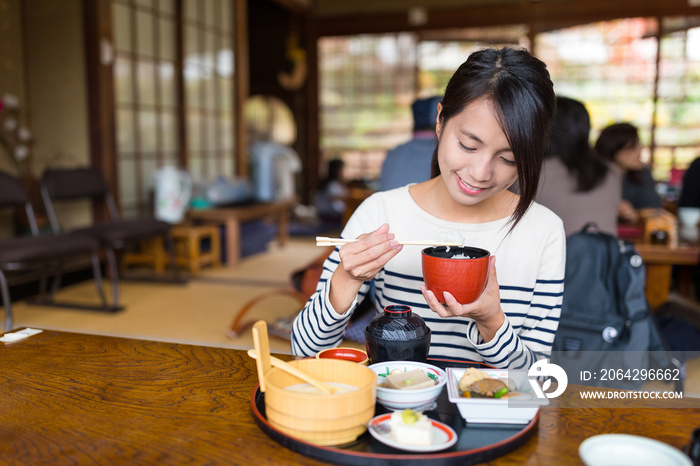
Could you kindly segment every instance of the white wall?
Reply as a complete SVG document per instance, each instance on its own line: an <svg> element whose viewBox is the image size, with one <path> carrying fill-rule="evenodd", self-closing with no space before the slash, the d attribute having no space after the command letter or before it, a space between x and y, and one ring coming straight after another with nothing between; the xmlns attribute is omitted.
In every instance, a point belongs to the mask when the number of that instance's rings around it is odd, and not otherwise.
<svg viewBox="0 0 700 466"><path fill-rule="evenodd" d="M26 26L27 72L31 105L32 127L35 137L34 150L34 174L39 177L47 167L70 166L85 166L90 164L89 149L87 88L85 63L82 0L24 0L26 4ZM62 206L57 213L63 228L85 224L92 218L88 202Z"/></svg>

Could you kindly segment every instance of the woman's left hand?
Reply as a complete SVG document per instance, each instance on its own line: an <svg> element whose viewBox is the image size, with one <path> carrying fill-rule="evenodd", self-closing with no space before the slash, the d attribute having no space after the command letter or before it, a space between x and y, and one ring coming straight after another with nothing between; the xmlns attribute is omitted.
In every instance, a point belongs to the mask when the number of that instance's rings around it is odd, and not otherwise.
<svg viewBox="0 0 700 466"><path fill-rule="evenodd" d="M450 292L444 292L444 305L440 301L432 291L427 290L426 285L421 285L421 291L432 311L444 318L459 316L472 318L476 322L484 342L490 341L494 336L505 320L505 315L500 304L500 295L495 266L495 256L491 256L489 264L489 273L486 287L477 300L469 304L460 304Z"/></svg>

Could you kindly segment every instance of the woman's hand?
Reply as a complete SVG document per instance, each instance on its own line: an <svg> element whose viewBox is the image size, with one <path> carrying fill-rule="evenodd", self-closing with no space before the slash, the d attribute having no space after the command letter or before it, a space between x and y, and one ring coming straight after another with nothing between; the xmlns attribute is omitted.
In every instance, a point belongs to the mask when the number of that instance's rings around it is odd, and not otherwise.
<svg viewBox="0 0 700 466"><path fill-rule="evenodd" d="M622 199L618 207L618 216L622 221L623 223L630 224L636 224L639 219L638 213L630 202Z"/></svg>
<svg viewBox="0 0 700 466"><path fill-rule="evenodd" d="M331 283L329 299L335 311L342 314L349 308L364 282L371 279L397 254L401 251L402 247L395 239L394 234L390 233L388 224L383 224L376 231L358 236L358 241L345 244L339 249L340 263L331 278Z"/></svg>
<svg viewBox="0 0 700 466"><path fill-rule="evenodd" d="M491 256L489 264L489 273L486 287L477 300L469 304L461 304L448 292L444 292L444 306L432 291L427 290L425 285L420 286L423 295L431 309L441 317L445 318L457 316L468 317L475 321L484 342L490 341L494 336L505 320L505 315L500 304L500 295L495 266L495 256Z"/></svg>

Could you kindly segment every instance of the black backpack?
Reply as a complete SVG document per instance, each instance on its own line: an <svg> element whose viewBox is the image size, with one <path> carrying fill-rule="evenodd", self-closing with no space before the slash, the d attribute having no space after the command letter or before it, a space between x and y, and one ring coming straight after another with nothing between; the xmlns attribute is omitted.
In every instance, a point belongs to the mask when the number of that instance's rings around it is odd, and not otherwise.
<svg viewBox="0 0 700 466"><path fill-rule="evenodd" d="M564 367L571 379L570 383L628 389L639 388L646 380L634 380L635 370L678 367L668 351L651 313L645 294L645 269L642 258L631 243L608 234L597 231L595 224L588 224L581 231L567 238L566 268L563 300L559 327L553 343L552 362ZM623 378L612 380L602 374L613 369L616 375L623 374ZM579 380L583 371L588 371L589 380ZM628 369L630 377L624 377Z"/></svg>

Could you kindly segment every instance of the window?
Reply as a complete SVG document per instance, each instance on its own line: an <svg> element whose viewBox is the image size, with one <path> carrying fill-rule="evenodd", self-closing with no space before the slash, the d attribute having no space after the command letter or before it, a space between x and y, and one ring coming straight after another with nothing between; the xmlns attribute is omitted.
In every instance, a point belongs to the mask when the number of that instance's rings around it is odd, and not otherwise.
<svg viewBox="0 0 700 466"><path fill-rule="evenodd" d="M183 20L184 30L184 76L187 136L187 152L188 168L194 177L203 180L210 180L219 175L234 176L233 74L233 47L231 3L227 0L221 1L210 0L205 2L194 0L185 0Z"/></svg>
<svg viewBox="0 0 700 466"><path fill-rule="evenodd" d="M700 17L692 18L664 18L663 25L664 35L661 42L661 53L655 135L654 171L658 179L664 179L671 168L685 169L695 157L700 156L700 75Z"/></svg>
<svg viewBox="0 0 700 466"><path fill-rule="evenodd" d="M377 179L386 151L410 138L412 126L410 106L417 94L416 39L414 33L395 34L324 38L319 41L319 78L321 117L320 145L322 156L319 166L325 167L327 160L340 157L345 161L345 176L349 179Z"/></svg>
<svg viewBox="0 0 700 466"><path fill-rule="evenodd" d="M151 209L148 201L152 187L153 171L160 165L177 163L177 104L175 81L176 69L176 57L173 45L175 41L175 19L172 0L129 2L125 0L114 0L113 5L114 38L116 54L114 69L118 172L121 213L126 217L144 216Z"/></svg>
<svg viewBox="0 0 700 466"><path fill-rule="evenodd" d="M174 0L112 0L112 11L115 51L114 74L117 151L117 171L119 183L119 202L123 217L146 216L152 210L151 197L154 171L167 164L180 166L180 160L187 160L187 170L197 179L210 180L218 174L234 175L233 133L233 85L232 0L185 1L181 3ZM183 16L183 24L177 24L178 13ZM178 43L184 43L184 51L178 50ZM182 13L177 11L177 4L184 6ZM184 102L180 103L180 94L184 94ZM185 134L181 134L180 128L185 128ZM184 64L180 67L180 55Z"/></svg>
<svg viewBox="0 0 700 466"><path fill-rule="evenodd" d="M638 126L642 142L647 147L642 156L651 162L656 180L666 180L671 168L684 169L700 152L700 58L700 17L663 18L660 48L658 42L659 26L657 18L630 18L589 24L541 33L535 37L535 54L547 63L557 94L583 101L591 114L592 144L602 128L615 122L626 121ZM507 45L528 47L528 28L524 24L507 27L423 32L416 34L371 35L324 38L319 43L321 130L321 146L324 158L340 155L345 159L349 175L356 178L377 179L387 149L410 138L411 123L410 104L414 98L442 93L449 77L471 52L482 47Z"/></svg>
<svg viewBox="0 0 700 466"><path fill-rule="evenodd" d="M648 160L654 104L655 66L657 52L657 23L655 19L645 18L632 18L622 20L603 22L563 29L538 35L537 40L537 54L548 66L557 94L584 102L591 118L591 143L593 144L600 131L608 125L618 122L629 122L638 128L641 141L646 147L642 157Z"/></svg>

